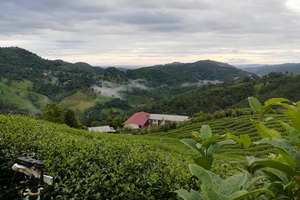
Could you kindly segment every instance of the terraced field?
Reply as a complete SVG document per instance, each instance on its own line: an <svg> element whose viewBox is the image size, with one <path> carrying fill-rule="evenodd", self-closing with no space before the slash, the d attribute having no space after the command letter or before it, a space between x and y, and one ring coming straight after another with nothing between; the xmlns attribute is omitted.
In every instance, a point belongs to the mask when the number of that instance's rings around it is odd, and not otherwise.
<svg viewBox="0 0 300 200"><path fill-rule="evenodd" d="M260 138L258 133L252 123L250 119L255 119L255 115L243 115L245 116L233 117L227 117L219 119L214 119L195 124L189 125L166 132L161 132L148 135L158 137L159 136L165 139L167 139L163 137L182 139L183 138L191 138L191 131L199 131L202 125L209 124L214 134L225 134L229 132L234 135L238 136L242 134L246 134L250 136L252 142L258 141ZM230 157L237 156L252 155L257 157L266 156L274 150L268 145L261 145L257 146L253 144L246 151L237 145L231 145L224 148L221 152L222 157ZM287 118L282 114L271 114L267 117L273 117L273 119L265 123L268 127L273 128L281 132L284 132L284 128L278 123L279 119L287 122Z"/></svg>
<svg viewBox="0 0 300 200"><path fill-rule="evenodd" d="M31 92L26 89L29 84L30 86L30 82L12 82L12 86L8 86L0 82L0 96L1 100L7 101L11 103L12 104L16 105L21 108L27 110L32 114L36 114L41 112L41 110L46 104L50 102L48 98L48 97L45 96L37 93ZM20 86L24 83L24 89Z"/></svg>
<svg viewBox="0 0 300 200"><path fill-rule="evenodd" d="M74 110L77 109L82 111L95 105L96 102L104 103L105 102L111 100L111 98L96 94L87 94L80 91L79 91L74 94L70 96L67 97L60 102L60 105L64 108L69 108Z"/></svg>

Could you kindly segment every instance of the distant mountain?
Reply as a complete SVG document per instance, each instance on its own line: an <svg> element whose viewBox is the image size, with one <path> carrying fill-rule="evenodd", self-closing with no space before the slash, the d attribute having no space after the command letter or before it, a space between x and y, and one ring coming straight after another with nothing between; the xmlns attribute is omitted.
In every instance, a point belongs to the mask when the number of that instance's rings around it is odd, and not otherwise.
<svg viewBox="0 0 300 200"><path fill-rule="evenodd" d="M5 48L0 48L0 72L1 70L0 78L7 80L13 81L29 80L34 84L30 88L31 91L45 95L53 100L58 101L78 89L89 87L94 83L93 74L98 74L103 70L100 68L95 68L86 63L78 63L74 64L59 60L55 60L53 61L44 59L35 54L23 49L16 47L9 47Z"/></svg>
<svg viewBox="0 0 300 200"><path fill-rule="evenodd" d="M150 67L146 67L133 70L126 71L128 78L133 79L141 79L146 80L148 85L153 86L167 85L172 86L177 86L181 85L185 83L196 83L202 80L219 81L231 81L240 78L244 78L250 76L256 76L252 74L244 71L243 71L232 66L228 64L209 60L205 60L192 63L174 63L163 65L159 65Z"/></svg>
<svg viewBox="0 0 300 200"><path fill-rule="evenodd" d="M261 76L269 74L271 72L276 72L287 73L285 72L292 73L300 73L300 63L284 63L286 64L270 65L265 65L247 66L247 65L242 67L241 69L242 69L249 72L254 73Z"/></svg>
<svg viewBox="0 0 300 200"><path fill-rule="evenodd" d="M2 108L11 103L10 107L15 109L24 107L31 113L38 113L46 103L53 101L60 103L64 100L64 105L71 106L75 109L85 109L95 104L100 98L103 103L103 97L107 98L105 102L112 98L122 98L127 101L132 106L143 105L163 99L169 98L196 88L207 83L217 83L236 80L255 75L241 70L227 64L208 60L199 61L194 63L174 63L134 69L127 69L125 70L114 67L100 68L102 67L93 67L87 63L79 62L74 64L66 62L62 60L50 60L44 59L33 53L21 48L15 47L9 47L5 48L0 48L0 82L3 86L1 90L3 94L0 98L2 101ZM65 98L73 96L68 102ZM17 99L13 102L11 99Z"/></svg>

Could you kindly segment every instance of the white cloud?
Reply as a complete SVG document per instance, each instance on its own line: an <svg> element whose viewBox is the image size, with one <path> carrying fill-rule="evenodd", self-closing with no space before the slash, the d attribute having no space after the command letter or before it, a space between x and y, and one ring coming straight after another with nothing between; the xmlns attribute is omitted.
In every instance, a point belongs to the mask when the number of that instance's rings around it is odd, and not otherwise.
<svg viewBox="0 0 300 200"><path fill-rule="evenodd" d="M25 0L21 1L15 0L8 1L0 0L0 46L19 46L34 52L43 57L51 59L61 59L72 62L84 61L94 65L147 65L168 63L176 61L185 62L190 62L203 59L212 59L224 62L232 62L236 65L238 61L251 63L288 62L300 62L299 56L294 53L299 51L300 34L299 0L230 0L226 1L220 0L170 0L154 1L142 0L138 1L128 0L114 0L106 1L84 0L67 1L54 0L50 1L42 0Z"/></svg>

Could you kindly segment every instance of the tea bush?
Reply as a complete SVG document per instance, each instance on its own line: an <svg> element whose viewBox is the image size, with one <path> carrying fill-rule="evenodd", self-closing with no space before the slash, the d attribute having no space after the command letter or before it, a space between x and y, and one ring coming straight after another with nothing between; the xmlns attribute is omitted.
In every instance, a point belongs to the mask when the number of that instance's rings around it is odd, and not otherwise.
<svg viewBox="0 0 300 200"><path fill-rule="evenodd" d="M161 141L147 138L142 136L134 136L114 135L89 132L70 128L65 125L58 125L40 120L36 120L28 117L9 115L0 115L0 199L18 199L20 187L20 181L24 179L24 176L11 170L11 167L16 159L26 153L34 154L36 159L42 160L46 165L45 173L55 177L53 186L46 186L41 199L88 199L92 200L99 199L179 199L173 191L183 186L185 188L195 187L193 180L190 177L187 167L188 160L183 152L177 144L172 147L165 146Z"/></svg>

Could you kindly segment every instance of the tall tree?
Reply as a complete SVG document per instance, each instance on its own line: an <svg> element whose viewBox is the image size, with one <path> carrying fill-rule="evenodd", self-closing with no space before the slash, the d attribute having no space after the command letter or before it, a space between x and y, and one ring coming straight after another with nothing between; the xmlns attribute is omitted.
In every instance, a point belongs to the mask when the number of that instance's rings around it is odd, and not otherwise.
<svg viewBox="0 0 300 200"><path fill-rule="evenodd" d="M42 114L43 119L44 119L48 121L61 124L64 123L64 117L63 112L60 106L56 103L50 103L45 106L45 107Z"/></svg>
<svg viewBox="0 0 300 200"><path fill-rule="evenodd" d="M64 113L64 122L69 126L74 128L78 128L79 126L78 120L74 111L70 109L67 109Z"/></svg>

